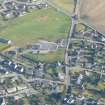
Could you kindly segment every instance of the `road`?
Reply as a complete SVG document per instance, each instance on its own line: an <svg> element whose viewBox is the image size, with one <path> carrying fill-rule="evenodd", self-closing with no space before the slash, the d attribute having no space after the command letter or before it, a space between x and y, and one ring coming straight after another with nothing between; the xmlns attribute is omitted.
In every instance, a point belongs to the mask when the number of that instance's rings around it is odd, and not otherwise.
<svg viewBox="0 0 105 105"><path fill-rule="evenodd" d="M72 18L71 16L72 23L71 24L71 28L69 32L67 43L65 53L65 64L68 65L69 65L70 62L69 61L68 52L69 46L71 42L71 36L73 35L75 26L77 22L77 19L76 21L75 16L73 16ZM70 67L66 66L65 68L66 72L66 90L67 92L69 85L70 87L70 77L69 73Z"/></svg>
<svg viewBox="0 0 105 105"><path fill-rule="evenodd" d="M76 6L73 16L71 16L71 21L72 21L70 30L68 36L67 40L68 38L65 52L65 63L66 65L70 65L68 54L69 46L71 42L71 37L74 33L75 27L77 23L78 19L79 8L79 4L80 2L81 1L77 0ZM68 89L68 88L70 85L70 73L69 75L70 67L68 66L65 67L66 73L66 81L65 79L66 83L66 93Z"/></svg>
<svg viewBox="0 0 105 105"><path fill-rule="evenodd" d="M32 89L23 89L25 90L21 90L10 94L7 94L0 96L0 98L7 97L16 96L21 94L25 95L25 94L29 95L36 94L34 95L38 94L38 91L36 91Z"/></svg>
<svg viewBox="0 0 105 105"><path fill-rule="evenodd" d="M60 84L64 84L64 82L59 81L55 81L46 79L38 78L35 78L26 80L28 83L34 82L33 83L36 81L44 82L48 82L50 84L51 83Z"/></svg>
<svg viewBox="0 0 105 105"><path fill-rule="evenodd" d="M103 42L94 41L90 39L89 41L89 39L85 39L81 38L81 39L72 38L71 41L79 41L83 40L88 42L91 43L101 44L105 46L105 43Z"/></svg>
<svg viewBox="0 0 105 105"><path fill-rule="evenodd" d="M10 73L8 74L0 75L0 79L6 78L15 77L16 75L16 73Z"/></svg>
<svg viewBox="0 0 105 105"><path fill-rule="evenodd" d="M92 69L80 68L78 69L81 71L86 71L95 73L105 76L105 73L103 72L97 71ZM75 67L71 67L70 70L75 70L76 68Z"/></svg>

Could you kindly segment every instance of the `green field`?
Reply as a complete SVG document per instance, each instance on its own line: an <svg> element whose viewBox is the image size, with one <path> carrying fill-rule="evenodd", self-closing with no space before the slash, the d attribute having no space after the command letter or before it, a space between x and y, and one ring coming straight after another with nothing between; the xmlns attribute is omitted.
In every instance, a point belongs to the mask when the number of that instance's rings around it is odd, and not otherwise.
<svg viewBox="0 0 105 105"><path fill-rule="evenodd" d="M51 52L46 54L35 54L31 53L31 52L26 54L27 56L28 57L34 60L44 61L49 62L59 61L63 61L64 59L64 49L59 49L55 52Z"/></svg>
<svg viewBox="0 0 105 105"><path fill-rule="evenodd" d="M74 0L49 0L49 1L54 3L59 7L63 9L69 13L72 14L73 13L74 5Z"/></svg>
<svg viewBox="0 0 105 105"><path fill-rule="evenodd" d="M25 15L24 16L9 20L9 21L4 22L0 21L1 26L0 27L0 36L3 37L7 38L13 41L16 45L20 46L37 41L40 39L46 39L44 40L54 41L60 38L64 38L68 35L67 34L70 27L70 21L69 17L68 17L63 14L59 12L58 12L52 8L45 8L47 9L33 10L32 12Z"/></svg>

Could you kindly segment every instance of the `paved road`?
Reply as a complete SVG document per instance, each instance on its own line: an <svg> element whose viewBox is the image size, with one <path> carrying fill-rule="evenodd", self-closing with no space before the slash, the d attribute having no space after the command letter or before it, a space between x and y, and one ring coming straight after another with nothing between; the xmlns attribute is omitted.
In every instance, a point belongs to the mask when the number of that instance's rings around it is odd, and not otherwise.
<svg viewBox="0 0 105 105"><path fill-rule="evenodd" d="M104 42L100 42L87 39L85 39L87 42L99 44L103 44L105 47L105 43ZM85 40L83 38L79 39L75 38L72 38L71 41L78 41Z"/></svg>
<svg viewBox="0 0 105 105"><path fill-rule="evenodd" d="M0 75L0 79L6 78L15 77L16 75L16 73L10 73L8 74Z"/></svg>
<svg viewBox="0 0 105 105"><path fill-rule="evenodd" d="M103 72L97 71L92 69L80 68L79 67L80 71L86 71L95 73L105 76L105 73ZM71 67L70 70L75 70L76 68L75 67Z"/></svg>
<svg viewBox="0 0 105 105"><path fill-rule="evenodd" d="M77 23L77 20L79 12L79 5L80 1L78 0L77 0L76 7L74 12L74 16L71 17L72 23L71 24L71 28L69 32L68 39L65 52L65 63L66 65L70 65L68 54L69 44L70 46L71 41L71 37L74 33L75 27ZM70 67L68 66L65 67L66 71L66 90L67 92L69 85L70 87L70 74L69 76Z"/></svg>
<svg viewBox="0 0 105 105"><path fill-rule="evenodd" d="M59 81L55 81L46 79L38 78L35 78L31 79L25 80L30 83L30 82L34 82L33 83L38 80L38 81L43 82L48 82L50 84L51 83L60 84L64 84L64 82Z"/></svg>
<svg viewBox="0 0 105 105"><path fill-rule="evenodd" d="M26 94L30 95L34 94L38 94L38 91L36 91L32 89L23 89L25 90L21 90L10 94L7 94L0 96L0 98L7 97L20 95L21 94L25 95Z"/></svg>
<svg viewBox="0 0 105 105"><path fill-rule="evenodd" d="M69 32L68 39L66 47L65 56L65 64L68 65L70 64L69 60L68 53L69 46L71 42L71 37L74 32L75 24L76 26L77 20L73 17L75 16L71 17L72 23L71 24L71 28ZM70 67L66 66L65 68L66 70L66 90L67 92L69 85L70 87L70 77L69 73Z"/></svg>

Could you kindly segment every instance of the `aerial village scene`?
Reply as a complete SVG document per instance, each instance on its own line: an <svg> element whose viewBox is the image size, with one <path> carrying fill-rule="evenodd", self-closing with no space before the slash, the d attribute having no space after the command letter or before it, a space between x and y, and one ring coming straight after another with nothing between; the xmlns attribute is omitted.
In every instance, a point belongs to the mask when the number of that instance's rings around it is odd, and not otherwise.
<svg viewBox="0 0 105 105"><path fill-rule="evenodd" d="M105 0L0 0L0 105L105 105Z"/></svg>

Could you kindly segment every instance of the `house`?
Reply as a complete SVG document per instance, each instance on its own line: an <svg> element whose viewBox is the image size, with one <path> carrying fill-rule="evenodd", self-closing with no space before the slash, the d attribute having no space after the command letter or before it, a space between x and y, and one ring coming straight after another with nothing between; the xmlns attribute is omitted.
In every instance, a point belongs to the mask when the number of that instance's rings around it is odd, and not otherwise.
<svg viewBox="0 0 105 105"><path fill-rule="evenodd" d="M15 70L18 66L17 64L13 63L12 62L10 66L11 68L11 69Z"/></svg>
<svg viewBox="0 0 105 105"><path fill-rule="evenodd" d="M83 35L86 37L91 37L91 32L87 31L86 31L82 33L84 34Z"/></svg>
<svg viewBox="0 0 105 105"><path fill-rule="evenodd" d="M21 86L17 86L17 90L19 91L22 90L27 89L27 86L23 85L19 85Z"/></svg>
<svg viewBox="0 0 105 105"><path fill-rule="evenodd" d="M88 105L99 105L97 104L98 102L98 101L91 98L89 98L85 100L85 104Z"/></svg>
<svg viewBox="0 0 105 105"><path fill-rule="evenodd" d="M57 40L56 44L57 43L59 47L64 47L65 48L67 44L67 39L61 39Z"/></svg>
<svg viewBox="0 0 105 105"><path fill-rule="evenodd" d="M8 45L12 44L12 41L7 39L1 38L0 39L0 43L8 44Z"/></svg>
<svg viewBox="0 0 105 105"><path fill-rule="evenodd" d="M71 96L67 97L65 97L63 101L64 105L75 105L76 99L72 94Z"/></svg>
<svg viewBox="0 0 105 105"><path fill-rule="evenodd" d="M7 65L9 66L13 63L12 62L8 60L5 60L1 61L2 66L3 65Z"/></svg>
<svg viewBox="0 0 105 105"><path fill-rule="evenodd" d="M80 56L79 62L81 63L88 62L87 58L82 56L81 58Z"/></svg>
<svg viewBox="0 0 105 105"><path fill-rule="evenodd" d="M87 69L91 69L92 67L92 63L87 62L86 64L85 62L85 68Z"/></svg>
<svg viewBox="0 0 105 105"><path fill-rule="evenodd" d="M17 91L16 87L12 87L14 88L8 88L7 91L9 94L13 93Z"/></svg>
<svg viewBox="0 0 105 105"><path fill-rule="evenodd" d="M31 68L29 68L25 70L25 74L29 76L33 76L34 74L34 70Z"/></svg>
<svg viewBox="0 0 105 105"><path fill-rule="evenodd" d="M15 70L16 70L16 72L20 73L24 73L24 68L22 66L18 66Z"/></svg>
<svg viewBox="0 0 105 105"><path fill-rule="evenodd" d="M15 7L17 14L21 16L25 11L26 5L22 4L16 4Z"/></svg>
<svg viewBox="0 0 105 105"><path fill-rule="evenodd" d="M7 54L12 55L16 55L16 51L12 50L11 50L7 52Z"/></svg>
<svg viewBox="0 0 105 105"><path fill-rule="evenodd" d="M65 74L63 73L58 73L59 79L62 81L64 81L65 77Z"/></svg>
<svg viewBox="0 0 105 105"><path fill-rule="evenodd" d="M3 17L6 19L13 18L14 16L12 11L7 9L3 9L5 10L2 10L1 15Z"/></svg>
<svg viewBox="0 0 105 105"><path fill-rule="evenodd" d="M36 77L43 77L44 73L42 69L36 69L34 74L35 74Z"/></svg>
<svg viewBox="0 0 105 105"><path fill-rule="evenodd" d="M11 1L8 1L4 2L4 4L5 8L9 10L12 9L13 9L13 2Z"/></svg>
<svg viewBox="0 0 105 105"><path fill-rule="evenodd" d="M82 78L83 80L83 76L84 75L80 74L77 80L77 84L80 85Z"/></svg>

